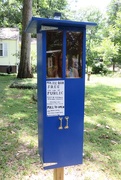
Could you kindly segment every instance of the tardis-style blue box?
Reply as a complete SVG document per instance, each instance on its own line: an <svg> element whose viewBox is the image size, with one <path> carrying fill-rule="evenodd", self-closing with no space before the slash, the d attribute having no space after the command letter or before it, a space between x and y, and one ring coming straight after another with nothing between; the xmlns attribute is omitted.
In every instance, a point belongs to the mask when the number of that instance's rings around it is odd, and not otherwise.
<svg viewBox="0 0 121 180"><path fill-rule="evenodd" d="M38 99L38 125L39 147L39 151L41 159L42 160L44 169L52 169L67 166L81 164L83 157L83 143L84 121L84 105L85 83L86 40L86 26L95 26L97 23L83 22L78 22L65 20L49 19L33 17L32 18L27 28L28 33L37 33L37 75L38 79L37 83Z"/></svg>

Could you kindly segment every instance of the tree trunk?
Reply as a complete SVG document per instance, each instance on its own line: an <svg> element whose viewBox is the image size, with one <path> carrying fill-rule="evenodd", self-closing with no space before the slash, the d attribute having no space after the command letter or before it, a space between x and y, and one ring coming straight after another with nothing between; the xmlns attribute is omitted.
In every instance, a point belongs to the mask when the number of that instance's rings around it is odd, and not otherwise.
<svg viewBox="0 0 121 180"><path fill-rule="evenodd" d="M30 58L31 46L31 34L25 33L25 30L32 16L32 0L23 0L23 4L22 19L22 33L21 48L21 52L19 68L17 78L32 78L33 76L31 68L31 62Z"/></svg>
<svg viewBox="0 0 121 180"><path fill-rule="evenodd" d="M116 63L114 61L113 63L113 72L115 72L115 67Z"/></svg>

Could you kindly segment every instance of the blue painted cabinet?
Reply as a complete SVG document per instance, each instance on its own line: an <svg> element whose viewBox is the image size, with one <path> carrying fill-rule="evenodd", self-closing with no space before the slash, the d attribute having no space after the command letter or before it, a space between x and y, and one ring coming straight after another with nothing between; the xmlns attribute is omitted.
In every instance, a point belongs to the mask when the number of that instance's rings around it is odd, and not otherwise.
<svg viewBox="0 0 121 180"><path fill-rule="evenodd" d="M44 169L49 169L73 165L80 164L82 163L83 155L83 143L84 121L84 103L85 81L85 61L86 53L85 55L86 47L86 26L97 25L94 23L89 23L70 21L49 19L37 18L33 17L29 25L28 24L27 32L37 32L37 57L38 93L38 125L39 147L39 151L41 159L42 160Z"/></svg>

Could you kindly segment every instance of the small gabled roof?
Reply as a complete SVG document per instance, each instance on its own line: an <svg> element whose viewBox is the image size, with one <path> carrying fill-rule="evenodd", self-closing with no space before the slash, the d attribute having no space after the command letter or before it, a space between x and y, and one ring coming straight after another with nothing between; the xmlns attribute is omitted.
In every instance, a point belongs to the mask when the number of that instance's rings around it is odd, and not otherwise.
<svg viewBox="0 0 121 180"><path fill-rule="evenodd" d="M31 33L36 33L40 31L41 30L41 26L47 26L61 28L65 27L80 28L84 28L90 26L95 26L98 24L91 22L82 22L74 21L66 20L50 19L46 18L32 17L31 21L29 23L27 29L26 27L26 32Z"/></svg>
<svg viewBox="0 0 121 180"><path fill-rule="evenodd" d="M17 28L0 28L0 39L18 39L19 37L19 29Z"/></svg>

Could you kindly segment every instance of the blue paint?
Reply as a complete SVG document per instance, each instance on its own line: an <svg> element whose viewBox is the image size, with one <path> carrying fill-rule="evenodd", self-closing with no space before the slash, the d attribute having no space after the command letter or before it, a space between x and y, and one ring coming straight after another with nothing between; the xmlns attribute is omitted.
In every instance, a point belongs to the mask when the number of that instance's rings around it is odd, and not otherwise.
<svg viewBox="0 0 121 180"><path fill-rule="evenodd" d="M83 144L84 122L84 106L85 84L85 73L86 51L86 27L91 26L95 26L96 23L85 22L81 22L62 20L49 19L33 17L30 22L25 32L32 33L37 33L37 77L38 99L38 126L39 152L41 160L43 164L44 169L50 169L68 166L82 164L83 160ZM42 26L53 27L59 28L55 31L61 30L63 33L63 42L62 55L63 59L62 72L62 78L46 78L46 68L47 66L46 59L47 43L46 45L47 31L45 30L41 30ZM66 56L68 49L66 49L67 45L67 32L81 32L83 36L82 39L82 55L79 57L82 58L82 72L81 78L66 78ZM64 81L65 85L64 86L65 97L64 95L65 105L65 111L64 115L57 116L51 115L53 116L47 116L47 95L46 82L50 82L52 81L60 81L58 82ZM60 124L59 117L63 118L62 124L63 128L61 131L58 128ZM66 117L69 117L68 123L69 127L68 129L63 129L67 124Z"/></svg>
<svg viewBox="0 0 121 180"><path fill-rule="evenodd" d="M86 27L95 26L98 24L91 22L81 22L66 20L49 19L44 18L32 17L32 18L26 30L26 32L31 33L39 33L42 25L51 26L57 27L60 28L70 28L72 31L72 28L81 28L81 29Z"/></svg>

